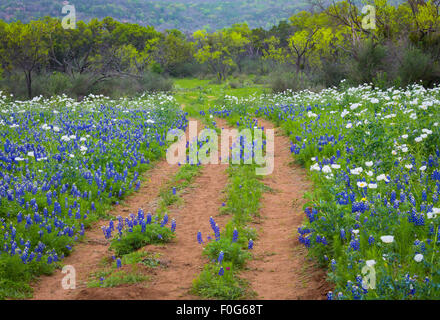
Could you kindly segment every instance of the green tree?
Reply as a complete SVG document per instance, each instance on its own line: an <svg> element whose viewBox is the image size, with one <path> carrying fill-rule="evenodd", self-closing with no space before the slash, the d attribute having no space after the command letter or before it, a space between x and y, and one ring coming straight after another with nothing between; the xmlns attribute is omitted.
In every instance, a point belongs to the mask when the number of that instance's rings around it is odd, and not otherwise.
<svg viewBox="0 0 440 320"><path fill-rule="evenodd" d="M232 66L237 66L233 59L233 53L234 47L243 45L242 38L240 37L224 31L219 31L212 33L208 33L204 30L200 30L195 32L193 36L196 42L196 48L195 58L200 63L207 63L212 72L216 75L218 81L222 81L226 79L228 72Z"/></svg>
<svg viewBox="0 0 440 320"><path fill-rule="evenodd" d="M27 90L29 99L32 99L32 74L37 68L42 66L46 63L48 54L48 48L47 43L44 38L45 28L45 24L41 21L33 21L28 24L22 24L20 21L7 25L5 29L5 36L2 42L3 47L1 56L2 64L10 68L15 68L23 72L25 75Z"/></svg>
<svg viewBox="0 0 440 320"><path fill-rule="evenodd" d="M165 33L163 38L158 45L158 49L156 52L156 59L163 67L165 71L171 74L175 74L178 67L184 64L189 62L193 59L194 53L194 44L186 39L185 35L178 30L174 29L172 30L167 30Z"/></svg>

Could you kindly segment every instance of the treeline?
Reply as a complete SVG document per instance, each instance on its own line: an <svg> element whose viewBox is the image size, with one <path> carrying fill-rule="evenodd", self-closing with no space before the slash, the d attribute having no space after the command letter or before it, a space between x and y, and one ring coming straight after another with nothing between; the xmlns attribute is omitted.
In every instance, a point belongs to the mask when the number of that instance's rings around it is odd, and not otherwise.
<svg viewBox="0 0 440 320"><path fill-rule="evenodd" d="M146 90L170 90L173 84L168 77L211 77L220 83L231 76L253 75L254 81L266 83L275 90L314 88L336 85L344 78L352 84L370 82L377 86L384 87L392 85L401 86L420 81L427 87L439 81L440 32L439 1L410 0L395 7L384 0L377 0L370 2L376 9L375 28L371 30L372 23L351 0L326 4L315 2L313 11L303 11L268 30L262 28L250 29L247 24L236 24L231 27L210 33L203 30L187 35L175 29L160 32L151 27L119 22L109 17L99 21L95 19L87 23L78 21L75 29L65 30L58 19L48 17L25 24L18 22L10 23L0 22L0 63L2 70L0 89L10 92L17 96L51 95L65 92L76 97L80 97L89 93L100 93L108 95L132 94ZM369 23L369 27L364 24L366 18Z"/></svg>
<svg viewBox="0 0 440 320"><path fill-rule="evenodd" d="M80 20L89 21L93 18L101 19L110 16L119 21L134 23L142 25L151 25L160 30L172 29L176 28L184 32L193 32L198 29L209 28L215 30L230 26L236 22L247 22L250 27L270 27L278 22L303 9L307 8L307 2L303 0L159 0L139 0L135 1L117 0L76 0L71 3L75 5L77 16ZM8 22L18 21L27 22L46 16L59 17L64 3L60 0L1 0L0 5L0 18Z"/></svg>

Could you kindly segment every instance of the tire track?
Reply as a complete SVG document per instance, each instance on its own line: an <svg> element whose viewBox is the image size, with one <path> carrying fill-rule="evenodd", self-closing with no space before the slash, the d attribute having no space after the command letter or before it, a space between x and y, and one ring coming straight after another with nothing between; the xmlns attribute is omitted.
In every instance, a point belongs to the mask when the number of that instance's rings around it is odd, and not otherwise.
<svg viewBox="0 0 440 320"><path fill-rule="evenodd" d="M316 266L306 257L307 253L305 248L297 241L296 231L302 223L304 216L302 212L303 198L303 192L311 187L303 169L296 165L292 165L292 159L289 149L290 143L288 138L281 134L281 129L275 129L275 159L274 170L272 174L264 177L264 183L275 192L268 192L263 195L260 212L261 218L260 223L255 224L259 235L254 248L254 259L248 262L247 267L248 271L242 273L243 278L249 281L253 290L257 293L257 299L293 300L302 299L325 299L328 288L325 272ZM273 124L264 120L258 120L259 124L267 128L274 128Z"/></svg>
<svg viewBox="0 0 440 320"><path fill-rule="evenodd" d="M207 258L202 255L202 247L198 245L196 238L197 232L200 231L204 234L211 233L208 217L213 216L221 228L228 221L226 216L217 217L223 200L222 192L227 182L227 165L212 165L208 164L203 167L200 174L195 179L192 187L187 188L183 196L183 206L170 208L169 216L175 219L177 224L176 237L174 241L163 246L147 246L146 249L150 252L161 253L161 261L166 261L166 268L154 268L153 273L153 278L148 284L142 283L114 288L89 288L83 289L76 295L75 299L134 299L157 300L175 300L182 299L189 300L200 299L190 293L193 281L203 268ZM205 127L198 121L198 132Z"/></svg>

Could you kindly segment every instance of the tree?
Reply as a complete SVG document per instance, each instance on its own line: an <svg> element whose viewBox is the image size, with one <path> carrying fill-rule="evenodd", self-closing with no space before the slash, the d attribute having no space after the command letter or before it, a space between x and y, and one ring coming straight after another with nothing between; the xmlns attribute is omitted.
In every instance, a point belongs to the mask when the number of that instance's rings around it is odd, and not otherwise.
<svg viewBox="0 0 440 320"><path fill-rule="evenodd" d="M196 42L196 47L197 47L195 55L196 60L200 63L207 63L213 73L215 73L218 81L222 81L226 79L228 71L231 67L236 66L236 64L233 59L233 50L238 46L242 46L243 42L241 37L225 31L219 31L212 33L208 33L204 30L196 31L193 36Z"/></svg>
<svg viewBox="0 0 440 320"><path fill-rule="evenodd" d="M171 74L176 75L178 67L192 60L194 55L194 44L186 39L185 35L178 30L174 29L172 30L167 30L164 35L163 38L158 45L158 49L155 53L155 59L161 64L165 71Z"/></svg>
<svg viewBox="0 0 440 320"><path fill-rule="evenodd" d="M47 60L48 50L47 44L43 36L45 32L45 24L41 21L33 21L28 24L22 24L20 21L7 25L5 29L5 37L3 43L2 53L3 53L1 58L4 65L21 70L25 75L27 90L29 99L32 99L32 73L39 67L45 64Z"/></svg>
<svg viewBox="0 0 440 320"><path fill-rule="evenodd" d="M242 64L245 57L249 54L251 41L250 40L251 31L246 23L241 24L235 24L230 28L225 30L227 36L230 41L230 51L235 64L238 68L239 72L242 72Z"/></svg>

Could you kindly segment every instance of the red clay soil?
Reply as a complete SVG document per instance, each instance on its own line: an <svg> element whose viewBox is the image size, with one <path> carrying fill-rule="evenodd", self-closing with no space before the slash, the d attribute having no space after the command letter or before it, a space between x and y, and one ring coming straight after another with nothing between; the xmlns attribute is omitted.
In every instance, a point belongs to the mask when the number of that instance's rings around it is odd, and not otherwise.
<svg viewBox="0 0 440 320"><path fill-rule="evenodd" d="M207 261L206 257L202 256L202 246L197 243L197 232L201 231L205 242L207 235L214 237L209 221L211 215L222 229L229 218L225 216L218 216L221 205L224 200L223 191L227 184L227 165L205 165L200 175L196 177L193 188L188 190L183 197L184 203L183 207L171 210L170 216L176 219L177 226L176 233L176 241L154 251L161 253L169 263L167 268L159 269L149 287L156 289L156 294L150 295L149 299L173 300L182 299L199 299L199 297L191 295L189 292L192 287L193 281L202 270ZM198 130L205 128L199 121ZM225 125L225 121L220 121L217 126Z"/></svg>
<svg viewBox="0 0 440 320"><path fill-rule="evenodd" d="M264 177L264 183L275 191L265 193L261 202L262 206L260 210L261 219L260 223L255 225L259 236L254 246L254 259L247 263L248 271L243 272L241 276L248 280L258 299L290 300L307 299L325 299L330 287L325 280L326 276L324 271L313 264L306 256L307 252L303 245L297 241L297 230L305 218L302 208L304 203L303 194L310 186L304 170L293 163L289 148L290 144L289 139L281 134L281 129L275 129L275 163L273 173ZM273 128L273 124L264 120L259 120L259 125L263 125L267 129Z"/></svg>
<svg viewBox="0 0 440 320"><path fill-rule="evenodd" d="M56 270L54 274L50 276L42 276L37 283L33 284L34 290L34 300L58 300L75 299L76 295L86 286L86 282L90 273L99 269L101 260L106 257L111 257L111 252L108 251L109 245L105 239L100 226L108 224L108 221L100 221L86 231L85 237L85 241L75 245L74 250L71 255L65 258L62 263L66 265L74 266L76 273L76 290L66 290L62 288L62 280L66 275L61 272L61 270ZM165 160L159 163L146 174L146 180L142 185L139 191L127 198L123 204L115 206L111 214L116 216L120 215L125 217L132 213L136 214L139 208L146 208L150 202L158 196L160 188L178 169L177 167L168 165ZM121 299L130 298L134 293L130 293L130 294L118 296ZM122 289L118 288L119 292Z"/></svg>

